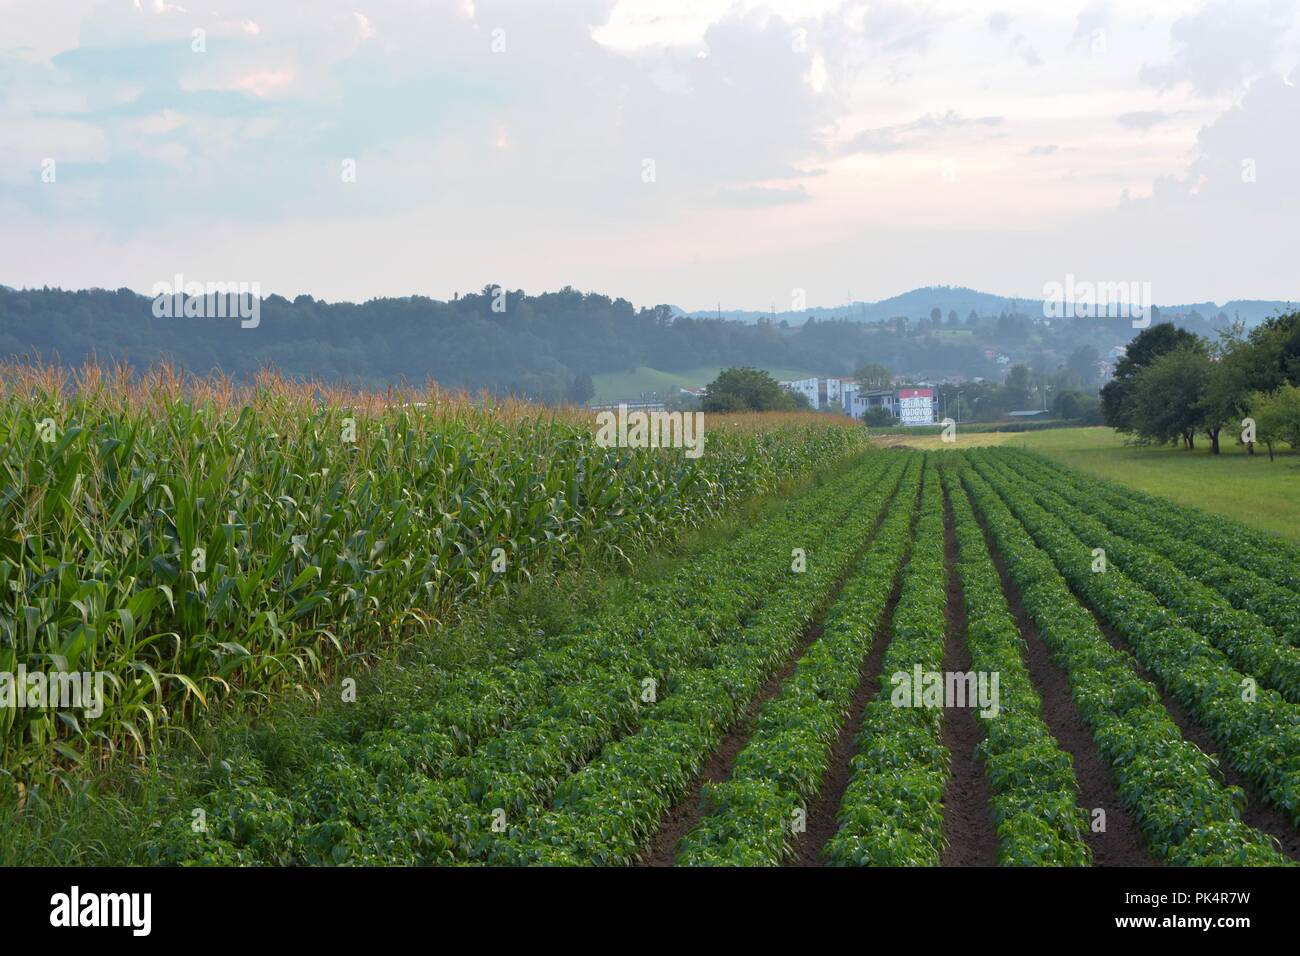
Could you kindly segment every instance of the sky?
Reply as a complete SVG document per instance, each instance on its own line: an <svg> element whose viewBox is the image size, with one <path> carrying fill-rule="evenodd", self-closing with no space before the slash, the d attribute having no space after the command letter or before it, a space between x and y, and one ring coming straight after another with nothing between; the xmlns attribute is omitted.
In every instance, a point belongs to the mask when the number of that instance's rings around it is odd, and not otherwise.
<svg viewBox="0 0 1300 956"><path fill-rule="evenodd" d="M1052 281L1148 282L1155 303L1300 298L1300 0L1081 0L840 2L832 0L65 0L0 0L0 284L148 290L163 280L259 282L263 292L352 301L417 294L441 298L494 285L536 293L569 285L649 305L766 310L880 299L925 284L963 285L1002 295L1038 298Z"/></svg>

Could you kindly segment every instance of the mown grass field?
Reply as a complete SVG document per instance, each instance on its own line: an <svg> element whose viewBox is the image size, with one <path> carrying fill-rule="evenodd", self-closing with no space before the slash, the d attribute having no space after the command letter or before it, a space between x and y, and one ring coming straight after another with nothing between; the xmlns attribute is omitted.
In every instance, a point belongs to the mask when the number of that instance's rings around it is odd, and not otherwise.
<svg viewBox="0 0 1300 956"><path fill-rule="evenodd" d="M1258 449L1256 456L1248 456L1243 447L1225 439L1220 456L1211 455L1206 442L1191 451L1170 447L1144 447L1127 444L1124 437L1108 427L1068 428L1016 433L986 433L962 432L959 427L956 443L948 444L936 435L891 435L875 439L880 444L930 450L966 449L993 446L1009 446L1033 451L1094 475L1190 506L1216 513L1294 541L1300 541L1300 454L1288 449L1278 451L1276 461L1270 462L1264 449Z"/></svg>
<svg viewBox="0 0 1300 956"><path fill-rule="evenodd" d="M594 402L606 403L637 398L643 394L658 393L660 398L670 398L676 395L680 387L704 387L714 380L722 370L722 366L707 366L676 372L667 372L643 366L633 371L600 374L592 377L595 390ZM811 377L818 373L789 369L763 368L779 380L794 380Z"/></svg>

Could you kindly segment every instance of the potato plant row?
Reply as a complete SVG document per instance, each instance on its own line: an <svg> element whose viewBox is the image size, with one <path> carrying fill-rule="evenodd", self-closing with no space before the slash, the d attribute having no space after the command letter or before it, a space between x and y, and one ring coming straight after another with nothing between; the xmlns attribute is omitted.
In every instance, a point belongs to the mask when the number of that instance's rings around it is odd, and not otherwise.
<svg viewBox="0 0 1300 956"><path fill-rule="evenodd" d="M892 622L892 637L883 657L881 690L866 708L850 779L838 815L839 829L824 848L828 864L840 866L938 865L943 849L943 799L949 776L949 752L941 741L943 707L894 706L892 674L912 675L917 664L925 672L942 672L945 644L946 576L943 496L933 463L927 460L915 533Z"/></svg>
<svg viewBox="0 0 1300 956"><path fill-rule="evenodd" d="M514 825L541 804L567 774L638 723L647 680L662 691L674 670L707 658L713 646L765 608L779 607L806 576L791 573L791 546L804 546L814 567L857 497L901 470L899 455L869 459L862 468L843 474L727 545L691 564L694 571L674 577L675 586L648 598L635 627L583 633L513 667L505 684L483 698L502 702L508 720L476 726L477 746L457 745L456 725L435 723L456 713L438 707L401 725L367 733L355 749L341 743L315 763L302 788L286 800L293 823L285 840L237 827L247 801L266 795L258 789L218 791L212 799L235 804L217 813L219 840L182 838L180 847L166 846L163 857L253 848L253 854L294 862L448 862L476 858L485 853L500 828ZM519 675L530 675L532 682L520 684ZM176 838L178 820L168 830Z"/></svg>
<svg viewBox="0 0 1300 956"><path fill-rule="evenodd" d="M963 481L1003 555L1030 615L1070 682L1076 706L1115 775L1121 799L1132 812L1154 856L1176 865L1266 865L1286 862L1270 838L1241 822L1239 807L1244 795L1236 788L1221 786L1214 760L1182 738L1155 689L1134 672L1129 655L1110 646L1094 618L1073 595L1072 586L1088 597L1127 640L1137 656L1213 734L1216 720L1227 734L1252 737L1263 725L1282 716L1277 706L1287 707L1276 694L1261 693L1262 707L1242 707L1238 677L1220 653L1192 631L1162 625L1169 612L1139 605L1143 592L1116 573L1096 574L1080 556L1091 552L1033 500L1038 491L997 476L979 454L972 454L976 467L962 471Z"/></svg>
<svg viewBox="0 0 1300 956"><path fill-rule="evenodd" d="M1203 635L1179 624L1177 617L1116 568L1097 574L1090 570L1088 543L1079 540L1062 521L1033 502L1007 499L1035 536L1052 534L1052 545L1044 544L1075 591L1083 596L1124 638L1138 658L1209 732L1226 758L1261 795L1300 826L1300 710L1273 690L1254 687L1254 679L1233 668L1231 661ZM994 470L984 456L976 456L977 465L1006 498L1009 486L1022 483L1009 473ZM1041 487L1035 495L1044 497Z"/></svg>
<svg viewBox="0 0 1300 956"><path fill-rule="evenodd" d="M1223 595L1237 608L1254 614L1291 644L1300 644L1300 596L1253 571L1220 557L1217 552L1197 542L1209 540L1204 534L1192 541L1170 530L1178 521L1175 504L1155 500L1142 501L1121 487L1065 468L1049 460L1008 448L1000 453L1008 463L1022 473L1070 492L1070 501L1104 523L1114 532L1156 551L1170 560L1184 572Z"/></svg>
<svg viewBox="0 0 1300 956"><path fill-rule="evenodd" d="M707 756L736 722L763 682L788 659L801 633L823 609L835 582L847 574L900 491L901 472L891 470L889 477L855 499L855 506L827 536L816 565L794 575L786 593L714 647L714 652L695 666L680 669L669 677L666 697L648 707L641 730L607 746L599 758L559 784L548 812L526 816L522 824L491 840L486 860L493 863L627 864L636 860L672 804L683 796Z"/></svg>
<svg viewBox="0 0 1300 956"><path fill-rule="evenodd" d="M1127 487L1122 492L1138 507L1144 509L1169 531L1185 540L1211 542L1215 553L1226 560L1249 570L1300 597L1300 580L1295 569L1300 566L1300 548L1286 540L1221 516L1180 504ZM1053 469L1063 473L1071 471L1064 466L1052 464Z"/></svg>
<svg viewBox="0 0 1300 956"><path fill-rule="evenodd" d="M1251 613L1238 610L1216 591L1198 582L1158 551L1110 532L1106 524L1057 494L1037 470L1032 474L1038 502L1065 524L1088 546L1088 552L1079 556L1091 569L1094 559L1092 548L1104 549L1106 570L1098 575L1123 573L1169 609L1173 621L1205 636L1228 657L1235 666L1293 703L1300 701L1300 652ZM1014 481L1032 477L1008 468L1004 456L987 459ZM1128 527L1129 518L1112 516L1111 521ZM1086 499L1091 495L1082 491L1071 498Z"/></svg>
<svg viewBox="0 0 1300 956"><path fill-rule="evenodd" d="M853 572L826 618L823 633L807 650L777 695L761 707L754 732L737 758L730 780L707 787L704 796L709 812L683 840L678 865L775 866L788 857L809 799L819 791L836 741L862 676L863 660L869 652L911 539L912 517L921 483L918 457L901 486L894 505L864 559Z"/></svg>
<svg viewBox="0 0 1300 956"><path fill-rule="evenodd" d="M368 714L364 700L358 707L355 731L365 749L382 749L388 737L408 743L412 735L419 735L423 770L432 776L442 776L455 758L466 757L491 738L509 729L518 719L544 705L558 688L578 680L591 668L610 658L611 647L624 647L647 632L676 622L713 635L738 623L764 597L773 582L784 579L790 563L789 554L761 546L784 532L793 541L805 542L800 532L811 518L827 510L843 515L851 505L847 489L870 476L856 478L847 470L756 524L694 558L663 581L635 584L637 595L631 606L596 614L572 633L552 638L535 654L488 667L434 675L429 700L401 714L396 722L389 714ZM701 587L701 579L728 581L725 588ZM866 464L872 475L883 461Z"/></svg>
<svg viewBox="0 0 1300 956"><path fill-rule="evenodd" d="M945 465L940 471L950 507L959 553L957 568L967 617L967 638L974 671L999 675L999 709L996 715L980 721L987 735L978 748L990 784L990 809L998 834L998 863L1004 866L1087 866L1093 859L1085 837L1090 822L1087 811L1078 805L1079 795L1072 757L1060 748L1040 715L1041 703L1022 658L1024 640L1003 593L1000 577L954 467Z"/></svg>

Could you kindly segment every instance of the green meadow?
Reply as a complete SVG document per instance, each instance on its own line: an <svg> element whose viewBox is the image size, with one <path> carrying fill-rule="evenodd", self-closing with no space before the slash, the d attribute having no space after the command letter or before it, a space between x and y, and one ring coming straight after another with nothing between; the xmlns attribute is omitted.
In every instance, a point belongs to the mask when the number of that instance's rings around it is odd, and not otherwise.
<svg viewBox="0 0 1300 956"><path fill-rule="evenodd" d="M723 366L706 366L675 372L667 372L645 366L641 366L631 371L593 375L595 393L594 402L605 403L638 399L644 394L657 393L660 398L670 398L676 395L679 387L703 387L713 381L722 370ZM812 377L818 373L796 370L764 367L766 371L778 380L791 380Z"/></svg>

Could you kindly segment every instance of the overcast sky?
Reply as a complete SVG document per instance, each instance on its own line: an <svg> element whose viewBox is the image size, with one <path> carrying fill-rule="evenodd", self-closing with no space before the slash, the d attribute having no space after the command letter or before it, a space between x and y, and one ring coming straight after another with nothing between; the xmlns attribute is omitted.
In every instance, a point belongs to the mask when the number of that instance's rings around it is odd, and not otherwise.
<svg viewBox="0 0 1300 956"><path fill-rule="evenodd" d="M786 310L800 289L811 307L885 297L922 284L963 284L998 294L1040 297L1047 281L1150 281L1155 302L1300 297L1300 25L1295 2L1013 0L1001 3L665 0L0 0L0 284L149 288L179 272L192 281L260 281L264 292L353 300L418 293L442 298L495 283L536 293L568 284L648 304Z"/></svg>

